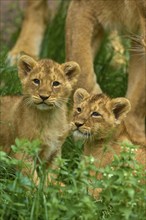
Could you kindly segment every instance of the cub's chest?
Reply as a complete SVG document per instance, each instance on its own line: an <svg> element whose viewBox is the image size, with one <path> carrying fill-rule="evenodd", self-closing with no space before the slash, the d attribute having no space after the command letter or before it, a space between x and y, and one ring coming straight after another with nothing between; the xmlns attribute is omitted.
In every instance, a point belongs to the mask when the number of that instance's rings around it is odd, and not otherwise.
<svg viewBox="0 0 146 220"><path fill-rule="evenodd" d="M40 139L42 143L42 147L43 155L44 155L43 157L47 159L53 154L56 152L59 152L63 143L64 142L67 135L68 129L68 125L65 123L61 125L60 123L54 123L52 126L51 123L43 127L40 131Z"/></svg>
<svg viewBox="0 0 146 220"><path fill-rule="evenodd" d="M48 112L38 113L34 112L30 115L31 119L30 117L23 121L21 129L19 129L20 134L19 137L22 138L28 138L29 140L40 139L44 154L48 155L47 156L47 157L58 149L60 149L67 135L68 127L65 111L61 112L56 111L58 112L53 112L53 115Z"/></svg>
<svg viewBox="0 0 146 220"><path fill-rule="evenodd" d="M52 142L50 143L61 141L61 140L67 132L68 130L68 125L67 120L65 115L53 115L55 116L47 119L49 120L44 121L39 128L40 138L46 142Z"/></svg>

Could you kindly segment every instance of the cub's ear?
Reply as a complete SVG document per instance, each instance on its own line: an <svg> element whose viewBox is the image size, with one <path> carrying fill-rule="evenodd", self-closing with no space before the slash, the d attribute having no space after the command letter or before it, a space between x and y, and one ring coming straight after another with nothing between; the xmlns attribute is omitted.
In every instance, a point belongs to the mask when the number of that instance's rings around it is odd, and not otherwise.
<svg viewBox="0 0 146 220"><path fill-rule="evenodd" d="M130 110L131 109L131 105L128 99L124 98L114 98L116 99L112 99L111 102L111 107L112 111L114 114L116 119L116 123L118 124L122 123L121 122Z"/></svg>
<svg viewBox="0 0 146 220"><path fill-rule="evenodd" d="M73 97L75 105L76 104L80 104L85 98L89 97L89 93L84 89L82 88L80 88L76 90Z"/></svg>
<svg viewBox="0 0 146 220"><path fill-rule="evenodd" d="M81 72L80 67L76 62L72 61L68 62L67 62L63 64L62 65L63 70L66 76L72 87L74 87L77 82L78 78L78 77L80 73Z"/></svg>
<svg viewBox="0 0 146 220"><path fill-rule="evenodd" d="M20 57L17 64L18 68L18 73L20 78L25 78L31 71L34 67L35 66L37 65L37 61L35 60L31 57L27 55L24 55Z"/></svg>

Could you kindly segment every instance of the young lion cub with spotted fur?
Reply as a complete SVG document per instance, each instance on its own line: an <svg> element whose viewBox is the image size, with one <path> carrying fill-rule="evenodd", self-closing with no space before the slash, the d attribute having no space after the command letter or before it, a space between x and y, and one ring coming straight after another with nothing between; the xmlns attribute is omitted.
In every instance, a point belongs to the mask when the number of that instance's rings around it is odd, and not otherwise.
<svg viewBox="0 0 146 220"><path fill-rule="evenodd" d="M86 90L82 89L77 89L74 95L74 101L73 120L72 125L73 135L77 138L85 140L84 149L84 154L88 156L91 155L96 158L95 165L98 167L104 167L112 162L114 154L119 154L121 150L120 144L123 140L127 140L133 142L126 127L124 119L131 108L130 103L127 98L117 98L111 99L104 94L90 95ZM141 147L137 150L137 160L143 164L145 164L146 149ZM105 149L105 143L107 147Z"/></svg>
<svg viewBox="0 0 146 220"><path fill-rule="evenodd" d="M68 99L71 93L73 87L77 81L78 76L80 71L79 65L74 62L68 62L60 65L52 60L46 59L37 61L30 57L25 55L23 55L18 62L18 74L22 84L23 92L23 96L7 96L1 97L0 116L0 146L3 146L3 150L9 153L11 153L10 145L14 144L16 137L22 139L26 138L31 141L34 139L40 139L41 143L41 148L39 153L39 157L48 165L52 164L52 162L57 155L61 152L61 147L67 135L68 131L67 104ZM16 158L20 159L24 156L22 151L22 156L20 153L15 155ZM28 159L26 155L26 160ZM33 158L32 161L33 164Z"/></svg>

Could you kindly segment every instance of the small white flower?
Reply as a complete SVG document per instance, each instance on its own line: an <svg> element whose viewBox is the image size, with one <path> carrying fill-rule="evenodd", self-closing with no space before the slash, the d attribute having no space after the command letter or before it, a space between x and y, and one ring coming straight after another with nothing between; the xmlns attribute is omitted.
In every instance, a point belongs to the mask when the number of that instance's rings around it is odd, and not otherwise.
<svg viewBox="0 0 146 220"><path fill-rule="evenodd" d="M94 163L95 160L94 157L91 157L90 161L92 162L90 163Z"/></svg>
<svg viewBox="0 0 146 220"><path fill-rule="evenodd" d="M108 176L110 179L113 175L114 174L108 174Z"/></svg>

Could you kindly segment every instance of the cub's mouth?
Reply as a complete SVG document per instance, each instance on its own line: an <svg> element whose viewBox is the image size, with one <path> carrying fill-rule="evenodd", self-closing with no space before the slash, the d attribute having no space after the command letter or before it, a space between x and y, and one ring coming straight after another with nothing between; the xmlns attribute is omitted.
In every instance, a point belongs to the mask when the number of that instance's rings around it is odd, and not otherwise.
<svg viewBox="0 0 146 220"><path fill-rule="evenodd" d="M39 110L47 110L55 108L54 107L54 105L50 103L46 103L42 101L43 102L37 103L35 103L35 104Z"/></svg>
<svg viewBox="0 0 146 220"><path fill-rule="evenodd" d="M87 132L83 132L77 129L73 131L73 136L80 138L87 138L91 137L91 133Z"/></svg>
<svg viewBox="0 0 146 220"><path fill-rule="evenodd" d="M77 124L78 123L71 122L71 125L70 123L72 133L75 138L83 139L87 138L86 139L91 137L92 136L91 132L90 132L87 130L83 128L80 128L82 127Z"/></svg>

